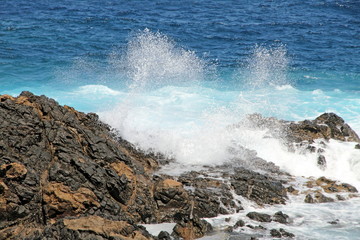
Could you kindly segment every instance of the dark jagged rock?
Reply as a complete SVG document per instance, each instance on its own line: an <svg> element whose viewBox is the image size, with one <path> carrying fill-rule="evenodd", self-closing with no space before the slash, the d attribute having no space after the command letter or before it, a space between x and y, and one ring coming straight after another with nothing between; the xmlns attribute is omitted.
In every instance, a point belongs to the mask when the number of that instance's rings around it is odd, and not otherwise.
<svg viewBox="0 0 360 240"><path fill-rule="evenodd" d="M335 219L335 220L328 222L329 224L334 225L340 224L339 223L339 219Z"/></svg>
<svg viewBox="0 0 360 240"><path fill-rule="evenodd" d="M286 188L287 192L288 192L293 194L298 193L298 189L297 191L293 186L290 186Z"/></svg>
<svg viewBox="0 0 360 240"><path fill-rule="evenodd" d="M251 170L261 170L277 174L282 174L279 167L274 164L273 162L269 162L257 156L257 152L255 150L251 150L239 145L236 145L231 147L227 150L234 156L232 159L228 164L228 166L232 168L235 167L242 167Z"/></svg>
<svg viewBox="0 0 360 240"><path fill-rule="evenodd" d="M255 212L249 212L246 216L253 220L261 222L271 222L272 220L271 216L267 214Z"/></svg>
<svg viewBox="0 0 360 240"><path fill-rule="evenodd" d="M178 180L184 184L184 186L191 189L189 192L190 197L193 203L193 213L200 217L214 217L220 214L225 214L234 213L242 209L241 204L238 200L233 199L230 186L225 177L223 181L210 176L193 171L193 172L186 173L181 175Z"/></svg>
<svg viewBox="0 0 360 240"><path fill-rule="evenodd" d="M282 235L279 230L276 229L272 229L271 228L270 233L272 237L281 238L282 236Z"/></svg>
<svg viewBox="0 0 360 240"><path fill-rule="evenodd" d="M311 194L307 194L304 200L305 203L315 203L315 201L312 195Z"/></svg>
<svg viewBox="0 0 360 240"><path fill-rule="evenodd" d="M282 228L279 229L282 236L283 237L289 238L293 238L296 236L292 233L288 232Z"/></svg>
<svg viewBox="0 0 360 240"><path fill-rule="evenodd" d="M157 208L151 192L152 181L149 173L157 167L156 159L149 158L138 153L134 154L135 150L116 141L109 127L99 121L96 115L77 112L73 108L60 106L55 101L44 96L36 96L28 92L24 92L17 98L4 95L0 97L0 178L0 239L41 238L82 239L93 235L97 239L113 237L135 239L151 239L150 235L144 230L136 226L134 222L146 221L148 217L155 219ZM99 229L101 223L109 224L109 229ZM63 231L59 227L62 223L65 227Z"/></svg>
<svg viewBox="0 0 360 240"><path fill-rule="evenodd" d="M318 166L322 169L325 169L327 164L325 156L321 155L319 155L317 161Z"/></svg>
<svg viewBox="0 0 360 240"><path fill-rule="evenodd" d="M296 123L292 121L287 127L287 137L293 141L298 142L305 141L309 141L322 138L327 140L334 139L343 141L360 142L360 138L341 117L333 113L324 113L318 117L314 120L309 120L301 121Z"/></svg>
<svg viewBox="0 0 360 240"><path fill-rule="evenodd" d="M294 238L295 236L295 235L281 228L279 230L275 229L271 229L270 232L270 233L272 237L281 238Z"/></svg>
<svg viewBox="0 0 360 240"><path fill-rule="evenodd" d="M158 207L159 211L160 221L164 222L173 220L176 214L183 214L185 215L190 213L190 205L191 205L188 194L183 187L182 183L179 182L172 179L165 179L159 181L155 184L154 197Z"/></svg>
<svg viewBox="0 0 360 240"><path fill-rule="evenodd" d="M236 194L243 196L256 202L261 205L262 204L284 204L287 197L285 188L280 181L264 175L242 168L240 168L235 170L234 176L231 176L232 180L231 183L235 190Z"/></svg>
<svg viewBox="0 0 360 240"><path fill-rule="evenodd" d="M165 231L161 231L158 235L158 240L171 240L171 237L169 233Z"/></svg>
<svg viewBox="0 0 360 240"><path fill-rule="evenodd" d="M238 125L246 125L250 127L268 129L270 134L274 137L283 139L289 143L295 142L312 141L316 139L326 139L324 140L334 139L342 141L356 142L360 143L360 138L343 119L334 113L325 113L313 120L307 120L296 122L279 120L275 118L266 118L259 114L255 114L249 115L247 119Z"/></svg>
<svg viewBox="0 0 360 240"><path fill-rule="evenodd" d="M277 212L276 212L273 217L273 221L278 222L284 224L290 223L289 222L289 216L285 214L281 211Z"/></svg>
<svg viewBox="0 0 360 240"><path fill-rule="evenodd" d="M111 225L115 221L123 221L138 229L134 223L154 223L174 220L178 214L188 216L192 213L207 216L216 216L220 213L224 213L240 204L232 201L229 185L220 184L223 190L214 195L206 185L219 185L220 182L214 180L198 181L193 183L199 187L194 193L184 188L182 183L170 178L153 179L152 173L158 166L156 155L144 154L136 150L131 144L115 136L109 126L99 121L95 114L86 114L76 111L70 107L58 105L55 101L44 96L36 96L28 92L24 92L17 98L5 95L0 96L0 130L2 134L0 139L0 238L17 239L24 226L27 226L26 234L30 239L38 236L60 238L84 238L91 235L97 238L109 238L101 233L68 228L60 232L56 226L65 223L70 218L75 221L89 217L99 217ZM146 231L139 229L140 233L146 237ZM95 220L91 227L96 227Z"/></svg>
<svg viewBox="0 0 360 240"><path fill-rule="evenodd" d="M306 203L319 203L334 202L335 200L333 198L325 196L325 195L320 192L316 192L315 194L307 194L304 201Z"/></svg>
<svg viewBox="0 0 360 240"><path fill-rule="evenodd" d="M235 223L234 228L237 228L245 226L245 222L243 220L239 220Z"/></svg>

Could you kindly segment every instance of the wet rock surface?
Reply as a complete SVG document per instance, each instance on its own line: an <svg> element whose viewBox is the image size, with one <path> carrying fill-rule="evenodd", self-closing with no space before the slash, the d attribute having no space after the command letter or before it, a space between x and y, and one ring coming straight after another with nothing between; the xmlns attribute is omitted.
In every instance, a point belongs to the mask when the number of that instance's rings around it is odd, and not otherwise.
<svg viewBox="0 0 360 240"><path fill-rule="evenodd" d="M186 216L183 216L181 220L176 224L173 230L173 235L176 237L180 237L181 239L188 240L199 238L200 238L206 235L205 234L209 233L213 230L212 227L207 221L199 219L197 216L190 218Z"/></svg>
<svg viewBox="0 0 360 240"><path fill-rule="evenodd" d="M308 180L305 185L307 189L305 193L306 195L304 199L304 203L322 203L339 201L343 201L350 198L358 197L358 190L353 186L349 184L329 179L325 177L319 177L321 178Z"/></svg>
<svg viewBox="0 0 360 240"><path fill-rule="evenodd" d="M268 204L286 204L288 193L297 191L285 181L290 175L280 171L276 165L259 158L255 152L240 146L231 150L243 159L234 159L235 165L231 162L218 167L206 167L205 170L186 172L178 176L169 176L155 172L163 165L172 162L160 154L146 154L136 149L133 145L118 137L110 127L99 120L96 114L85 114L67 106L61 106L53 100L43 96L36 96L28 92L24 92L17 98L5 95L0 96L0 189L0 239L168 239L175 238L192 239L201 237L211 232L212 226L202 219L244 211L240 197L250 200L261 206ZM272 134L280 136L280 132L276 132L274 126L288 129L286 139L292 139L297 142L318 137L360 142L356 134L337 115L327 114L308 122L291 123L274 119L267 119L256 116L258 127L272 126ZM328 201L326 194L337 194L337 200L342 200L344 191L356 194L357 190L353 186L324 178L319 178L311 184L322 190L309 192L305 201L314 203ZM173 234L164 232L156 237L150 235L145 228L137 224L176 222ZM279 211L272 216L248 218L263 222L274 221L285 224L289 223L289 216ZM244 221L238 221L231 229L246 227ZM319 157L319 165L326 167L326 159ZM275 231L283 237L290 237L280 230ZM264 231L261 227L254 227L255 230Z"/></svg>
<svg viewBox="0 0 360 240"><path fill-rule="evenodd" d="M271 222L272 220L270 215L262 213L254 212L249 212L246 216L251 219L259 222Z"/></svg>
<svg viewBox="0 0 360 240"><path fill-rule="evenodd" d="M188 190L192 205L192 209L193 213L200 217L214 217L220 214L225 214L234 213L242 209L241 202L233 197L232 192L232 188L229 179L224 176L221 177L209 175L205 172L196 172L192 171L181 175L178 180L181 181Z"/></svg>
<svg viewBox="0 0 360 240"><path fill-rule="evenodd" d="M250 127L268 129L273 137L282 138L286 141L291 143L295 142L312 141L316 139L323 139L327 140L332 139L343 141L356 142L360 143L360 139L356 132L339 116L334 113L325 113L312 120L306 120L297 122L280 120L272 117L270 119L259 114L255 114L249 115L247 119L239 124L242 125L246 124Z"/></svg>
<svg viewBox="0 0 360 240"><path fill-rule="evenodd" d="M252 200L261 205L264 204L284 204L287 198L286 189L280 181L273 178L269 176L251 171L243 168L238 168L240 169L236 169L234 175L231 177L232 179L231 183L235 190L236 194L240 195Z"/></svg>
<svg viewBox="0 0 360 240"><path fill-rule="evenodd" d="M277 212L276 212L273 217L273 221L278 222L284 224L290 223L289 222L289 216L286 214L285 214L281 211Z"/></svg>
<svg viewBox="0 0 360 240"><path fill-rule="evenodd" d="M296 236L292 233L288 232L282 228L278 229L280 230L275 229L271 229L270 233L272 237L281 238L293 238Z"/></svg>

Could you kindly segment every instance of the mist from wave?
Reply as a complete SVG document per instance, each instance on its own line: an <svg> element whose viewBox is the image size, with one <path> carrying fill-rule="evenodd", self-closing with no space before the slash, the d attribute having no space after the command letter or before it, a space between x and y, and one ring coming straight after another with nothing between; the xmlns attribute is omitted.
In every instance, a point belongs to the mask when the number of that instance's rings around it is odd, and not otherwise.
<svg viewBox="0 0 360 240"><path fill-rule="evenodd" d="M190 170L191 166L218 165L232 161L239 156L228 150L244 147L256 151L258 157L273 162L291 174L306 176L328 176L360 186L359 154L354 150L352 145L333 142L329 144L329 154L326 156L330 166L324 171L317 167L317 154L294 152L289 152L279 139L269 138L266 131L250 129L246 126L239 126L235 129L228 126L238 123L248 114L259 113L284 119L301 120L315 117L323 112L334 111L344 108L344 102L349 100L340 100L344 95L341 91L325 92L320 90L312 91L301 91L292 86L292 81L287 77L289 60L285 46L257 46L248 60L232 75L232 79L239 79L240 88L223 90L222 85L227 83L222 79L216 79L214 84L220 84L217 88L208 86L206 75L212 67L193 53L181 48L164 35L146 30L138 33L129 42L126 52L116 57L116 61L128 77L127 90L114 93L105 88L104 93L118 102L99 113L102 119L118 130L121 136L145 151L161 152L170 158L174 158L180 164L183 171ZM357 99L353 99L354 102L351 106L357 114L360 110L356 109ZM347 116L358 116L350 111Z"/></svg>

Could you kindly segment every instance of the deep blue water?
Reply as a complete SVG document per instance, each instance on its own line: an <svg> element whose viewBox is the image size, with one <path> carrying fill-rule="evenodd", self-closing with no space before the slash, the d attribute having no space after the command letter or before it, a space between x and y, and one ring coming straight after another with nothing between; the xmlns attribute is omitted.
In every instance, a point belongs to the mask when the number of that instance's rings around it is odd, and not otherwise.
<svg viewBox="0 0 360 240"><path fill-rule="evenodd" d="M360 91L360 3L354 0L278 1L119 1L112 0L104 1L87 0L79 1L52 1L44 0L32 1L20 0L14 1L2 0L0 10L0 92L16 95L25 90L30 90L38 94L45 94L56 99L63 104L69 104L83 111L100 111L104 102L110 105L122 100L103 96L99 100L92 97L67 94L72 91L78 92L78 87L100 86L123 92L128 92L129 82L133 81L135 68L144 74L149 69L141 69L129 60L131 42L136 40L147 28L154 34L161 33L162 43L158 44L158 49L164 48L161 44L170 43L175 50L169 56L158 51L152 59L144 58L142 62L151 61L155 65L164 66L161 62L155 63L157 58L185 62L175 51L192 51L198 60L203 65L201 71L206 73L202 80L202 85L207 88L227 91L246 89L249 85L258 89L264 87L264 81L273 85L290 85L296 89L296 100L287 105L294 105L290 114L270 113L276 116L292 119L310 118L323 111L335 111L354 124L360 121L360 109L359 105ZM161 78L173 78L175 73L180 76L186 72L187 66L181 70L165 70ZM147 86L155 83L156 73L163 70L152 68L152 74L142 78L152 78ZM314 93L322 92L327 101L315 99ZM145 50L137 55L138 64ZM98 93L102 91L96 88L91 92ZM280 57L281 50L285 53ZM302 108L308 103L308 108Z"/></svg>
<svg viewBox="0 0 360 240"><path fill-rule="evenodd" d="M4 89L12 89L15 81L17 85L36 84L43 84L54 80L58 68L71 66L76 59L83 58L103 64L111 52L124 48L132 33L147 28L153 31L159 31L171 38L179 45L187 49L195 51L198 56L211 62L216 62L221 69L236 68L249 55L255 44L263 45L284 44L291 59L291 71L315 72L323 77L317 82L307 80L300 76L295 75L296 83L301 87L313 88L335 86L343 89L359 90L360 58L360 3L354 0L346 1L319 0L315 1L158 1L65 1L50 1L44 0L32 1L20 0L14 1L2 0L0 10L0 80ZM338 80L333 74L346 78Z"/></svg>
<svg viewBox="0 0 360 240"><path fill-rule="evenodd" d="M260 89L270 85L291 85L297 92L285 91L293 100L286 103L291 110L280 112L257 110L265 114L295 120L313 116L324 111L335 111L356 126L360 125L360 3L354 0L278 1L119 1L112 0L102 1L91 0L73 1L68 0L56 1L41 0L35 1L18 0L14 1L2 0L0 10L0 92L15 95L26 89L38 94L45 94L56 99L62 104L69 104L83 111L100 111L103 107L123 101L101 91L105 87L122 92L128 92L129 82L134 81L134 69L151 85L156 85L158 72L162 72L161 78L173 79L164 84L162 80L160 86L172 85L181 78L189 78L186 73L193 63L186 62L176 51L192 51L202 66L200 71L205 74L201 81L205 88L226 91L236 91ZM145 28L154 34L160 33L160 44L149 38L147 44L137 50L131 49L131 42L139 41L139 35L144 34ZM167 50L171 55L149 48L151 40L160 49L170 44ZM150 76L144 64L147 60L153 64ZM176 68L178 64L184 65L182 70L176 69L164 70L160 67ZM147 51L153 51L154 58L142 57ZM281 105L285 100L274 98L267 100L273 103L278 100ZM128 57L135 52L137 56L136 63ZM88 90L82 95L78 95L81 86ZM323 94L323 99L314 96L314 92ZM166 66L165 61L177 63ZM213 95L215 103L219 96ZM76 97L68 92L76 92ZM91 86L96 87L89 92ZM278 96L284 96L282 91Z"/></svg>

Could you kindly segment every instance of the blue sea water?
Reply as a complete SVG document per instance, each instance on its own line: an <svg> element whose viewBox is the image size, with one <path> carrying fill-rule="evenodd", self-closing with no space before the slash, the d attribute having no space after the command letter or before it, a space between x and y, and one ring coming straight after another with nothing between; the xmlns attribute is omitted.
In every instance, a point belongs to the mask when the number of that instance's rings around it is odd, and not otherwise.
<svg viewBox="0 0 360 240"><path fill-rule="evenodd" d="M360 119L359 111L360 72L359 68L360 56L360 4L356 1L186 1L44 1L12 1L2 0L0 11L0 71L1 93L19 94L23 90L30 90L38 94L46 94L57 99L61 104L68 104L84 111L97 111L104 106L104 98L80 96L77 100L72 96L68 96L68 92L85 85L103 85L115 90L122 90L128 86L128 69L117 66L113 58L122 58L128 50L129 41L146 28L155 33L159 32L176 48L192 51L204 64L203 71L210 71L202 80L202 85L212 88L227 90L238 90L248 85L248 63L257 48L262 47L269 50L281 46L286 54L287 64L280 67L286 79L269 79L275 76L263 76L262 82L268 81L277 84L290 83L310 106L310 110L302 108L302 99L297 100L295 113L288 114L270 113L289 119L300 119L304 117L314 117L317 113L330 110L335 111L354 124ZM257 61L260 66L252 66L253 75L259 74L266 75L265 71L271 72L276 66L266 66L266 61L279 61L274 57ZM315 90L323 91L329 98L326 103L306 100L310 92Z"/></svg>
<svg viewBox="0 0 360 240"><path fill-rule="evenodd" d="M54 98L61 104L69 105L86 112L97 112L102 119L118 129L122 136L144 149L151 149L174 156L181 164L214 164L225 161L229 157L225 151L234 141L257 150L259 155L272 161L294 174L305 175L327 175L360 186L360 159L357 153L349 154L351 146L339 146L335 144L331 150L334 164L325 173L315 169L292 169L297 164L288 159L304 159L281 150L274 153L273 144L245 134L246 138L225 131L226 126L239 122L246 114L255 112L288 120L301 120L315 117L324 112L336 112L360 134L360 2L353 0L231 1L192 0L178 1L163 0L153 1L88 0L72 1L68 0L50 1L0 0L0 94L18 95L22 91L27 90ZM343 234L344 239L351 239L351 231L359 232L359 219L354 219L357 223ZM342 161L350 164L342 172L338 172ZM260 144L271 147L257 149Z"/></svg>

